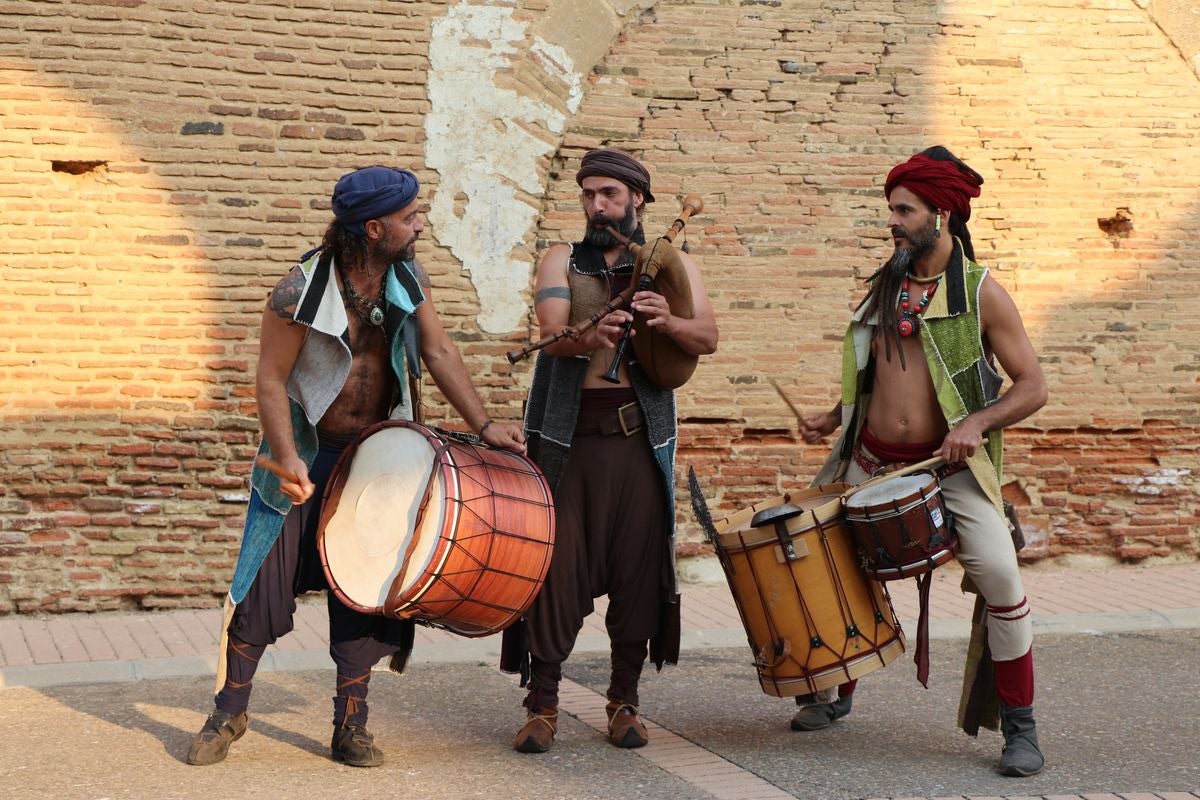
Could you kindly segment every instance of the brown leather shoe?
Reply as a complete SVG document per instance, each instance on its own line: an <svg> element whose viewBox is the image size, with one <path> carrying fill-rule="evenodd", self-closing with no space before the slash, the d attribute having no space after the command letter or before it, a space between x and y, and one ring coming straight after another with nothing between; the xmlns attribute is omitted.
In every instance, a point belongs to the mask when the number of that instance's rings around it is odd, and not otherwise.
<svg viewBox="0 0 1200 800"><path fill-rule="evenodd" d="M516 736L514 743L514 749L523 753L540 753L548 751L551 747L557 731L557 719L558 711L557 707L543 707L538 714L532 711L527 711L527 720Z"/></svg>
<svg viewBox="0 0 1200 800"><path fill-rule="evenodd" d="M648 732L638 716L638 708L630 704L611 700L606 706L609 722L609 739L615 746L625 748L635 748L645 746L648 742Z"/></svg>
<svg viewBox="0 0 1200 800"><path fill-rule="evenodd" d="M187 763L193 765L210 765L222 761L226 756L231 744L242 736L246 732L248 725L248 715L244 712L234 716L216 708L207 719L201 730L194 738L186 758Z"/></svg>

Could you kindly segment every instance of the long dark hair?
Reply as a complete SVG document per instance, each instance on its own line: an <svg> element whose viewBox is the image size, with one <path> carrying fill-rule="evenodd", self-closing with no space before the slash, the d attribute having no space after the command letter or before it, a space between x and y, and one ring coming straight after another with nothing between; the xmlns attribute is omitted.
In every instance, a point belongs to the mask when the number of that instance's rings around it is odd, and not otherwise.
<svg viewBox="0 0 1200 800"><path fill-rule="evenodd" d="M898 327L898 312L896 302L905 275L911 265L909 260L894 253L892 257L866 280L872 288L863 303L865 307L863 315L864 320L877 315L885 346L885 357L890 360L893 343L899 354L901 367L905 368L904 355L900 347ZM948 224L948 232L960 240L966 257L974 262L975 258L971 236L964 220L956 213L951 211ZM943 146L938 145L925 149L920 154L934 160L952 162L961 171L974 177L981 185L984 178ZM920 198L930 212L936 213L937 209L931 204Z"/></svg>
<svg viewBox="0 0 1200 800"><path fill-rule="evenodd" d="M322 240L321 247L323 251L332 253L338 266L343 269L352 269L367 264L368 254L367 240L365 234L360 236L352 232L338 220L334 219L327 228Z"/></svg>

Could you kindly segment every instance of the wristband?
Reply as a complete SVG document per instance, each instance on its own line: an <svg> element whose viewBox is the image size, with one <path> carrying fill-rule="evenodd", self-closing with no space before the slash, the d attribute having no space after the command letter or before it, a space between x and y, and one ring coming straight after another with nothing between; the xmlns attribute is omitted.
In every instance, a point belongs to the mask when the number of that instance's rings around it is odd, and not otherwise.
<svg viewBox="0 0 1200 800"><path fill-rule="evenodd" d="M481 425L476 435L482 436L486 429L493 424L493 420L489 418Z"/></svg>

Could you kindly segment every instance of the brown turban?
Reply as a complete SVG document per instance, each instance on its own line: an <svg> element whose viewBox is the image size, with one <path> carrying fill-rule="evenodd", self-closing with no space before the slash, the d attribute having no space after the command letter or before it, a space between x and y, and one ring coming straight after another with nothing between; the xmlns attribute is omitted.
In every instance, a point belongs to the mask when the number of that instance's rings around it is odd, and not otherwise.
<svg viewBox="0 0 1200 800"><path fill-rule="evenodd" d="M885 196L889 197L895 187L901 184L938 209L946 209L958 215L964 223L971 217L970 200L980 195L982 181L976 173L963 171L952 162L937 160L918 153L905 162L893 168L888 175L885 184Z"/></svg>
<svg viewBox="0 0 1200 800"><path fill-rule="evenodd" d="M611 177L624 183L630 188L642 194L645 203L654 203L654 197L651 191L649 173L639 161L623 151L612 148L591 150L583 156L580 168L576 175L576 182L581 185L584 178L595 176Z"/></svg>

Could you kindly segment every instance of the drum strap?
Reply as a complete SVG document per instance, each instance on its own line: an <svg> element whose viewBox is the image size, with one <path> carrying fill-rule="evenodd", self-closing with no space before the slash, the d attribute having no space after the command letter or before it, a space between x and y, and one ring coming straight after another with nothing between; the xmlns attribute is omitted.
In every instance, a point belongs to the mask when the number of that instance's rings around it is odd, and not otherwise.
<svg viewBox="0 0 1200 800"><path fill-rule="evenodd" d="M917 577L919 601L919 612L916 649L914 656L914 661L917 667L917 676L924 688L928 689L929 661L929 605L932 570Z"/></svg>

